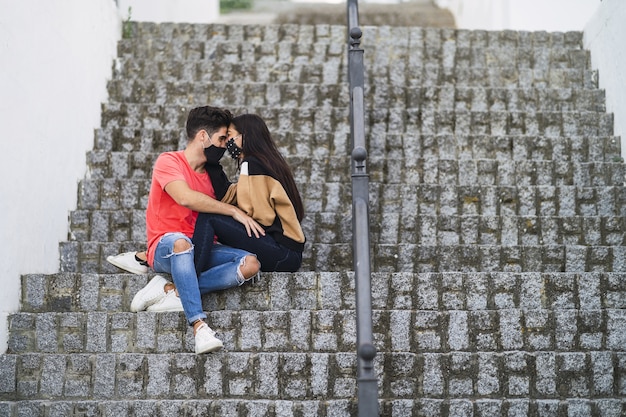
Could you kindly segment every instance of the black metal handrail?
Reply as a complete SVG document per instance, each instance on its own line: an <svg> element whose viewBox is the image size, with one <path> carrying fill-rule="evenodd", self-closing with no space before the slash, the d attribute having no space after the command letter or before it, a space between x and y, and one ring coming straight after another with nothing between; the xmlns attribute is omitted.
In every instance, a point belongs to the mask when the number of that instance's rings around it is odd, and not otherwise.
<svg viewBox="0 0 626 417"><path fill-rule="evenodd" d="M362 32L358 24L358 0L347 0L348 34L348 74L350 94L350 133L351 155L353 249L356 295L358 411L358 417L370 417L379 416L377 379L374 367L376 351L373 341L371 291L370 242L369 235L369 178L366 167L367 153L365 143L364 118L364 79L363 50L359 47Z"/></svg>

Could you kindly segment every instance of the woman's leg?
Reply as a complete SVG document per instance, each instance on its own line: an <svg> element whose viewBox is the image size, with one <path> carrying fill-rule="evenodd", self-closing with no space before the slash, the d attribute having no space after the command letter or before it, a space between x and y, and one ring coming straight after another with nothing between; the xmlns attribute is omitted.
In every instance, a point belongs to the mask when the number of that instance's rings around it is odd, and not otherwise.
<svg viewBox="0 0 626 417"><path fill-rule="evenodd" d="M211 214L205 213L199 213L197 218L193 236L192 239L195 250L194 259L196 271L198 275L210 268L210 255L214 242L215 234L211 220Z"/></svg>
<svg viewBox="0 0 626 417"><path fill-rule="evenodd" d="M202 240L201 244L206 248L212 245L208 244L207 236L217 236L219 242L231 247L242 249L256 255L261 264L261 271L268 272L278 271L283 272L295 272L300 268L302 257L301 252L291 250L277 243L272 237L267 235L258 237L248 236L244 226L229 216L213 214L203 214L200 226L202 230L199 230L197 222L194 237L194 243L198 252L198 244L195 239L197 233ZM202 256L203 262L202 267L206 269L206 256L203 252Z"/></svg>

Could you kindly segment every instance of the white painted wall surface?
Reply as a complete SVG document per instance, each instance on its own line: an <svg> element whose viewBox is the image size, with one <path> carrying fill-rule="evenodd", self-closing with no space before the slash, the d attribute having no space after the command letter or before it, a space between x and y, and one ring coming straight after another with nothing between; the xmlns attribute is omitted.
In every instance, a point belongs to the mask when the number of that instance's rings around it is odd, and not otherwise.
<svg viewBox="0 0 626 417"><path fill-rule="evenodd" d="M19 309L21 275L29 273L55 273L59 267L59 242L67 240L69 212L77 207L77 182L85 176L87 151L93 148L94 130L100 125L101 105L106 99L106 82L111 76L111 69L121 31L120 18L114 0L0 0L0 139L2 150L0 154L0 249L2 256L0 271L0 353L6 350L8 337L7 315Z"/></svg>
<svg viewBox="0 0 626 417"><path fill-rule="evenodd" d="M123 19L127 20L129 16L129 6L130 8L130 19L134 21L165 22L209 23L215 22L220 18L219 7L219 0L118 0L120 13Z"/></svg>
<svg viewBox="0 0 626 417"><path fill-rule="evenodd" d="M587 22L600 4L600 0L434 0L439 7L448 8L454 16L458 28L469 29L500 30L506 29L519 30L532 30L561 31L582 30Z"/></svg>
<svg viewBox="0 0 626 417"><path fill-rule="evenodd" d="M606 99L607 111L614 113L614 128L616 136L621 136L621 149L622 157L626 157L626 31L626 2L622 0L603 0L596 12L585 28L584 35L584 46L591 51L592 68L599 70L599 86L606 91Z"/></svg>

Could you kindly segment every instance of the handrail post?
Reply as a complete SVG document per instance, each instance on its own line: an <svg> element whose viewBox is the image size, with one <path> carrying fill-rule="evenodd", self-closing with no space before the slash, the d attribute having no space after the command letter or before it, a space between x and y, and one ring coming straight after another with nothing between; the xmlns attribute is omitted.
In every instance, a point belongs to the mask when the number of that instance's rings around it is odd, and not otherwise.
<svg viewBox="0 0 626 417"><path fill-rule="evenodd" d="M359 417L379 417L378 386L374 363L376 349L373 342L371 288L370 244L369 233L369 178L366 167L367 153L365 144L364 81L363 49L359 48L362 33L358 25L358 0L348 0L348 28L349 38L348 63L350 95L350 134L351 156L353 248L356 296L357 344L357 376L358 392L357 396Z"/></svg>

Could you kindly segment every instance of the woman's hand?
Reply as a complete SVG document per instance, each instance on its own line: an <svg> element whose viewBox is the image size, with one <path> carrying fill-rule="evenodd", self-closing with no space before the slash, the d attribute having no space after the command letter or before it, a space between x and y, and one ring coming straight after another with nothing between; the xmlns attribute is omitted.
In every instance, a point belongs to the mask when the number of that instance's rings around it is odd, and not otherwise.
<svg viewBox="0 0 626 417"><path fill-rule="evenodd" d="M252 238L252 233L258 238L265 235L265 231L263 227L251 217L246 214L241 210L239 208L233 207L235 209L232 217L239 222L243 224L246 229L248 236Z"/></svg>

